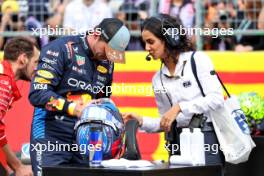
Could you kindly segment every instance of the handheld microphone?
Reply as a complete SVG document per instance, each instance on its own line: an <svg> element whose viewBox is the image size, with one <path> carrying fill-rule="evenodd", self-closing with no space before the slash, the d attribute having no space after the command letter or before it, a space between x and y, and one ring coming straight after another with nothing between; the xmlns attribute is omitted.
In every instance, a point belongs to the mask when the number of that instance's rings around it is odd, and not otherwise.
<svg viewBox="0 0 264 176"><path fill-rule="evenodd" d="M151 59L151 58L150 54L148 54L145 59L148 61L152 60Z"/></svg>

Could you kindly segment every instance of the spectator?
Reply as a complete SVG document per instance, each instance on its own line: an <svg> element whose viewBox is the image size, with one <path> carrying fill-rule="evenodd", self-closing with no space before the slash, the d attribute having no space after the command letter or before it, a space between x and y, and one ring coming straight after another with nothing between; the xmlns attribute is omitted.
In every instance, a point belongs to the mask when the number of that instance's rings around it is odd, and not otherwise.
<svg viewBox="0 0 264 176"><path fill-rule="evenodd" d="M264 6L263 6L259 15L258 22L258 28L262 30L264 30Z"/></svg>
<svg viewBox="0 0 264 176"><path fill-rule="evenodd" d="M29 7L28 16L34 16L37 20L43 24L44 24L47 19L48 19L50 15L49 10L49 0L29 0L28 3Z"/></svg>
<svg viewBox="0 0 264 176"><path fill-rule="evenodd" d="M18 25L17 25L19 20L18 17L19 10L19 6L17 2L15 1L4 1L1 7L2 16L1 17L0 32L8 31L12 31L18 29ZM3 50L3 47L6 42L8 39L8 37L6 37L0 36L0 49Z"/></svg>
<svg viewBox="0 0 264 176"><path fill-rule="evenodd" d="M56 0L52 2L54 3L49 4L51 5L51 10L53 13L51 17L50 17L46 20L46 24L47 24L49 28L54 29L62 27L63 23L63 20L65 9L68 4L71 0ZM59 36L49 36L49 41L51 41L57 38ZM64 34L60 34L63 35L65 35ZM66 34L68 33L64 33Z"/></svg>
<svg viewBox="0 0 264 176"><path fill-rule="evenodd" d="M59 0L54 1L51 5L51 10L53 13L53 15L49 18L48 18L46 22L48 26L49 25L52 28L56 28L58 26L62 26L63 22L63 18L66 6L67 6L70 1L71 0L62 0L62 2Z"/></svg>
<svg viewBox="0 0 264 176"><path fill-rule="evenodd" d="M135 32L135 33L140 31L140 29L141 21L147 18L149 15L148 10L149 12L150 5L150 1L146 0L129 0L124 2L122 2L124 3L120 6L119 11L116 15L116 17L124 22L128 27L130 31ZM142 41L140 36L133 35L135 36L131 36L130 42L127 48L127 50L143 50L144 48L144 44Z"/></svg>
<svg viewBox="0 0 264 176"><path fill-rule="evenodd" d="M180 18L184 27L188 28L193 27L194 23L194 19L195 15L194 8L193 4L191 0L172 0L171 5L171 6L169 14L172 16Z"/></svg>
<svg viewBox="0 0 264 176"><path fill-rule="evenodd" d="M208 13L206 17L205 25L204 27L212 29L210 30L216 29L223 30L224 28L227 32L231 28L233 28L233 23L231 23L236 15L234 7L232 3L230 2L214 0L210 3L212 4L208 4ZM218 32L218 37L210 36L204 36L204 49L207 50L218 50L222 51L229 50L233 50L234 42L234 37L230 35L226 35L222 36Z"/></svg>
<svg viewBox="0 0 264 176"><path fill-rule="evenodd" d="M66 7L64 17L63 26L79 32L85 32L90 29L92 29L101 22L104 18L108 18L112 17L112 13L110 9L105 3L101 2L101 0L73 0L73 1L69 3Z"/></svg>
<svg viewBox="0 0 264 176"><path fill-rule="evenodd" d="M232 26L231 21L233 21L235 15L234 10L235 12L233 5L229 3L220 2L217 6L217 22L216 22L213 24L213 28L224 29L228 31ZM217 38L210 37L211 44L211 48L210 49L223 51L228 50L233 50L234 42L234 37L229 35L225 35L223 36L219 35Z"/></svg>
<svg viewBox="0 0 264 176"><path fill-rule="evenodd" d="M41 23L35 18L35 17L31 16L27 18L25 22L25 26L27 31L31 31L39 29L43 28L42 27ZM42 46L41 47L47 44L49 40L49 37L47 36L40 36L42 37L37 36L33 36L31 37L34 42L38 44L38 46Z"/></svg>
<svg viewBox="0 0 264 176"><path fill-rule="evenodd" d="M124 3L124 0L111 0L108 2L108 6L110 7L113 14L115 16L119 11L120 6Z"/></svg>
<svg viewBox="0 0 264 176"><path fill-rule="evenodd" d="M258 20L257 20L260 14L260 9L258 9L258 7L262 7L262 3L261 0L257 0L253 1L246 1L245 6L245 14L246 18L243 20L238 28L239 30L243 31L251 29L258 29ZM244 51L261 50L264 49L263 38L263 36L255 36L239 35L236 37L237 43L237 44L235 47L235 51L241 52Z"/></svg>
<svg viewBox="0 0 264 176"><path fill-rule="evenodd" d="M218 18L217 1L213 1L209 2L205 1L207 2L204 2L205 8L207 9L207 13L205 18L204 27L207 28L212 28L214 27L214 23L217 22ZM206 50L210 50L212 45L211 42L212 38L209 36L205 36L203 37L204 39L204 48L202 49Z"/></svg>
<svg viewBox="0 0 264 176"><path fill-rule="evenodd" d="M25 23L27 30L32 31L33 29L40 28L44 28L53 29L58 28L62 25L64 13L65 6L69 3L70 0L42 0L38 1L34 0L30 0L28 3L28 13L27 11L28 17ZM39 46L43 46L47 44L50 40L52 40L58 36L42 36L41 39L38 35L35 39L39 45Z"/></svg>
<svg viewBox="0 0 264 176"><path fill-rule="evenodd" d="M237 21L236 19L234 26L236 28L238 28L238 27L242 21L245 17L245 5L244 0L238 0L237 5L237 12L236 17Z"/></svg>

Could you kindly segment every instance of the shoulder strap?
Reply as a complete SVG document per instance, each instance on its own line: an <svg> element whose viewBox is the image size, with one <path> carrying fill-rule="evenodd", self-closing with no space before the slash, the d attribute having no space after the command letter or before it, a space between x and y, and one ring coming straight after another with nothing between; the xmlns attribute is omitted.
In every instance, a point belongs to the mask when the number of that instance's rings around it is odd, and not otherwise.
<svg viewBox="0 0 264 176"><path fill-rule="evenodd" d="M203 97L205 97L205 94L202 87L200 82L198 78L197 72L196 65L194 58L195 51L194 51L191 56L191 65L193 74L197 82L199 88Z"/></svg>
<svg viewBox="0 0 264 176"><path fill-rule="evenodd" d="M197 83L202 95L203 95L204 98L205 96L205 94L202 87L200 82L198 78L196 64L194 58L195 51L194 51L191 56L191 65L193 74L197 82ZM211 71L210 74L216 74L216 75L224 90L229 98L230 98L230 95L228 91L220 78L216 71Z"/></svg>
<svg viewBox="0 0 264 176"><path fill-rule="evenodd" d="M216 75L220 83L221 83L222 87L226 93L229 98L230 98L230 95L226 87L225 86L217 73L217 72L214 71L214 72Z"/></svg>

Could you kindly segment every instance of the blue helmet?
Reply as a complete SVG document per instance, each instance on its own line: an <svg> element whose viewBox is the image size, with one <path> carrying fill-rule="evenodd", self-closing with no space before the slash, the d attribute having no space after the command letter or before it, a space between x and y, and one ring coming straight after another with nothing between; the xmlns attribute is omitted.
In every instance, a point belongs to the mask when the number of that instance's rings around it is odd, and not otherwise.
<svg viewBox="0 0 264 176"><path fill-rule="evenodd" d="M109 99L104 99L102 103L96 104L91 104L86 107L83 111L82 115L79 121L75 124L76 136L76 140L77 144L81 147L83 146L88 146L90 142L89 138L92 127L100 127L102 130L102 141L103 159L107 159L118 158L123 154L124 150L125 133L124 124L122 117L114 103ZM85 148L87 152L81 153L84 158L89 158L89 152L87 147Z"/></svg>

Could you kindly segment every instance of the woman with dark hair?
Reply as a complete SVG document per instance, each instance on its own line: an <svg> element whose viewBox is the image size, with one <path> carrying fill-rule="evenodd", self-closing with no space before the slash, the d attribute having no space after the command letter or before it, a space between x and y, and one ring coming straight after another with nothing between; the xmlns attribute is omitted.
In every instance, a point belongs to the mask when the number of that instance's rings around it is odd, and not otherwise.
<svg viewBox="0 0 264 176"><path fill-rule="evenodd" d="M186 34L184 35L179 35L182 33L180 20L174 18L168 15L161 14L157 17L152 17L145 20L142 27L142 37L145 44L145 50L149 52L149 54L146 59L150 60L150 55L155 60L160 59L161 63L161 67L159 71L157 71L152 80L152 84L154 91L155 97L159 112L161 118L155 118L143 117L134 113L124 113L123 117L125 121L132 119L136 119L143 130L150 132L156 132L163 131L167 132L167 142L169 139L169 132L174 131L181 132L182 128L191 127L193 121L198 114L203 114L199 120L199 126L204 134L205 137L204 142L210 147L218 145L218 141L213 128L211 120L210 111L214 110L223 106L224 98L222 93L221 86L215 74L213 65L209 57L202 52L194 52ZM223 163L223 156L220 152L216 152L205 148L205 156L206 164L216 164ZM192 71L191 60L192 56L196 64L197 75L203 89L205 96L203 96ZM180 143L177 139L178 135L174 135L172 142Z"/></svg>

